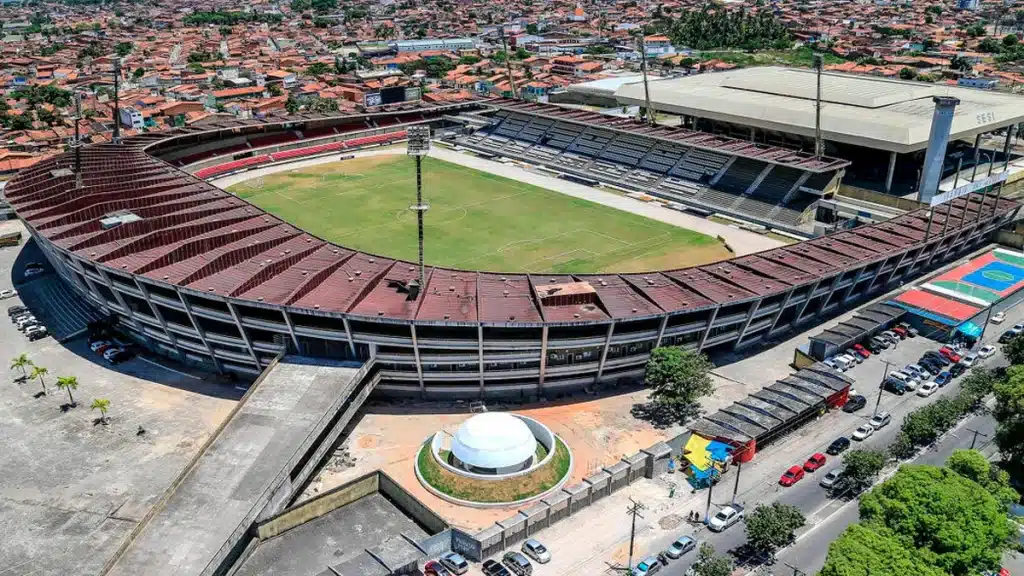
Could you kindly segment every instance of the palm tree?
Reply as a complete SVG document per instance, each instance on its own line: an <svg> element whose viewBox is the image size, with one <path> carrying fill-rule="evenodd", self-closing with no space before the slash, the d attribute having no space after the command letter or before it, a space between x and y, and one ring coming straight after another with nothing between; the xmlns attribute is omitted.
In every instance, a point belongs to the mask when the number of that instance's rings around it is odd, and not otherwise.
<svg viewBox="0 0 1024 576"><path fill-rule="evenodd" d="M93 400L91 407L92 410L99 410L101 414L100 422L107 425L108 421L106 415L106 414L109 409L110 405L110 399L98 398Z"/></svg>
<svg viewBox="0 0 1024 576"><path fill-rule="evenodd" d="M32 361L28 358L27 354L23 353L18 356L12 359L10 369L19 368L23 371L23 378L27 378L27 372L26 368L33 365Z"/></svg>
<svg viewBox="0 0 1024 576"><path fill-rule="evenodd" d="M38 378L42 386L44 395L48 394L45 383L44 378L48 373L48 369L44 367L34 366L31 374L31 378L34 379Z"/></svg>
<svg viewBox="0 0 1024 576"><path fill-rule="evenodd" d="M73 399L72 390L77 389L78 384L76 376L64 376L62 377L58 377L56 386L60 389L65 389L69 395L70 407L78 406Z"/></svg>

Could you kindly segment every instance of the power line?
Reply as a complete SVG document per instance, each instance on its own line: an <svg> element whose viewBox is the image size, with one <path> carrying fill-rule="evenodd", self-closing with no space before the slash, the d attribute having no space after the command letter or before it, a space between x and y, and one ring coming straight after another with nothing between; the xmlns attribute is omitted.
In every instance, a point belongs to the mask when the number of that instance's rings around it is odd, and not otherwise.
<svg viewBox="0 0 1024 576"><path fill-rule="evenodd" d="M634 546L635 542L636 522L637 517L643 519L641 512L647 508L641 503L634 500L630 497L631 504L627 510L627 511L632 517L628 566L627 570L631 571L633 567Z"/></svg>

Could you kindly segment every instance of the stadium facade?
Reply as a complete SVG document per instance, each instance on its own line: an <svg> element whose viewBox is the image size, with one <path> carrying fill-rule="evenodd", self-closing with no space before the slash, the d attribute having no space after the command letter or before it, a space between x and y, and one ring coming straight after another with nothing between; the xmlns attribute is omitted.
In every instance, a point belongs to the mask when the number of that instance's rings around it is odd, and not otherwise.
<svg viewBox="0 0 1024 576"><path fill-rule="evenodd" d="M130 137L122 143L81 147L78 175L74 152L47 159L17 175L6 187L6 196L58 273L88 301L118 320L123 329L155 352L224 372L256 374L283 350L308 356L369 362L379 394L438 397L546 397L640 377L651 349L673 344L701 351L744 348L771 340L785 331L846 308L956 258L987 242L994 230L1016 217L1018 204L995 195L973 194L929 210L915 210L891 220L705 266L630 274L548 275L428 268L422 291L409 284L419 274L414 264L349 249L319 239L202 180L182 167L210 176L271 163L400 141L411 123L442 123L446 117L483 108L480 104L408 105L374 113L338 117L308 116L277 120L219 120L168 132ZM776 149L767 153L803 181L841 167L841 162L793 156ZM636 139L636 124L598 127L618 138ZM550 121L550 115L517 110L531 120ZM755 149L741 159L764 162ZM666 142L674 136L664 131L657 142ZM699 135L681 132L693 145ZM741 191L733 196L735 203L746 199Z"/></svg>

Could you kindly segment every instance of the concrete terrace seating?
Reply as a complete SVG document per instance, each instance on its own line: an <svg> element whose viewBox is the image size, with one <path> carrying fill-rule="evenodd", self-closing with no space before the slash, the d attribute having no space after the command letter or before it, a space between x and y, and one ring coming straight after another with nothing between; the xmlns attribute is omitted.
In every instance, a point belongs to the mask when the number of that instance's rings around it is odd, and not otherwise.
<svg viewBox="0 0 1024 576"><path fill-rule="evenodd" d="M251 147L256 148L278 144L286 143L296 141L300 139L299 135L293 131L286 132L250 139L249 143Z"/></svg>
<svg viewBox="0 0 1024 576"><path fill-rule="evenodd" d="M636 185L647 187L655 186L661 177L657 174L644 170L637 169L632 171L626 176L626 180Z"/></svg>
<svg viewBox="0 0 1024 576"><path fill-rule="evenodd" d="M559 150L540 145L531 147L528 153L528 157L535 159L543 163L550 163L555 162L561 150Z"/></svg>
<svg viewBox="0 0 1024 576"><path fill-rule="evenodd" d="M679 158L686 154L687 149L664 143L657 143L640 163L638 167L660 174L667 174L670 169L678 162Z"/></svg>
<svg viewBox="0 0 1024 576"><path fill-rule="evenodd" d="M704 174L708 176L715 176L728 161L728 156L698 149L692 149L686 156L683 162L680 166L682 169Z"/></svg>
<svg viewBox="0 0 1024 576"><path fill-rule="evenodd" d="M567 149L571 152L577 152L589 156L596 157L608 143L612 138L613 134L609 132L588 129Z"/></svg>
<svg viewBox="0 0 1024 576"><path fill-rule="evenodd" d="M776 165L768 174L752 193L752 196L774 203L780 203L792 187L799 180L803 173L802 171L789 167Z"/></svg>
<svg viewBox="0 0 1024 576"><path fill-rule="evenodd" d="M803 185L803 187L813 190L821 191L829 184L834 176L834 173L822 173L818 174L812 174L808 180Z"/></svg>
<svg viewBox="0 0 1024 576"><path fill-rule="evenodd" d="M660 187L679 192L691 197L701 191L704 187L692 181L679 178L672 176L667 176L661 182Z"/></svg>
<svg viewBox="0 0 1024 576"><path fill-rule="evenodd" d="M516 139L531 143L538 143L554 122L552 120L541 118L536 118L527 124L519 134Z"/></svg>
<svg viewBox="0 0 1024 576"><path fill-rule="evenodd" d="M559 158L559 163L572 169L579 170L584 170L589 162L588 158L569 153L563 153Z"/></svg>
<svg viewBox="0 0 1024 576"><path fill-rule="evenodd" d="M765 163L745 158L737 157L733 163L725 173L718 181L715 187L736 194L744 194L746 190L756 179L765 167Z"/></svg>
<svg viewBox="0 0 1024 576"><path fill-rule="evenodd" d="M517 114L512 114L501 123L494 132L495 134L512 138L519 134L528 123L530 119Z"/></svg>
<svg viewBox="0 0 1024 576"><path fill-rule="evenodd" d="M620 179L628 173L628 169L622 166L599 160L593 162L589 168L590 171L608 176L616 179Z"/></svg>
<svg viewBox="0 0 1024 576"><path fill-rule="evenodd" d="M261 164L311 156L334 152L341 150L359 148L365 146L384 144L403 139L407 136L407 131L399 131L390 133L373 135L283 151L273 153L269 155L256 156L201 169L195 173L196 177L205 179Z"/></svg>
<svg viewBox="0 0 1024 576"><path fill-rule="evenodd" d="M255 166L273 161L270 155L260 155L258 156L253 156L216 165L204 168L195 172L196 177L203 179Z"/></svg>
<svg viewBox="0 0 1024 576"><path fill-rule="evenodd" d="M625 136L619 136L613 140L601 154L600 158L635 167L651 147L650 141L645 144L638 143L636 138Z"/></svg>
<svg viewBox="0 0 1024 576"><path fill-rule="evenodd" d="M576 124L555 124L541 140L541 143L556 149L563 150L567 148L579 135L584 129Z"/></svg>

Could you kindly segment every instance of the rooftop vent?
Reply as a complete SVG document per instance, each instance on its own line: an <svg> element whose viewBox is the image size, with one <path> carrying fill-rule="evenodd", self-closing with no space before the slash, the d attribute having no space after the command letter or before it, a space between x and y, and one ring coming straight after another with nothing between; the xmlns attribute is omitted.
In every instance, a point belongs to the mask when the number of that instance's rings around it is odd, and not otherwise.
<svg viewBox="0 0 1024 576"><path fill-rule="evenodd" d="M124 210L109 214L100 219L101 228L104 230L108 230L121 225L142 220L142 218L128 210Z"/></svg>

